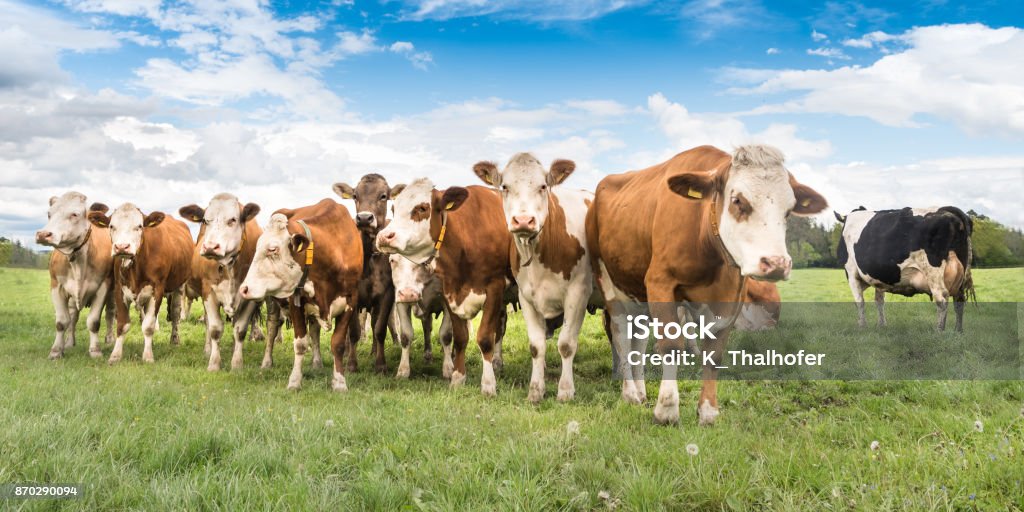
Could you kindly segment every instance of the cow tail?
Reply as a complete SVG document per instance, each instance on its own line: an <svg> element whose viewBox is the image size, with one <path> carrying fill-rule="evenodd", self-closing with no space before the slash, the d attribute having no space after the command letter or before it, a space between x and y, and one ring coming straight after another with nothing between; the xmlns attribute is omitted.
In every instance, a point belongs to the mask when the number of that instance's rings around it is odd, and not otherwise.
<svg viewBox="0 0 1024 512"><path fill-rule="evenodd" d="M962 295L965 301L970 300L977 306L977 300L971 271L973 259L973 252L970 227L970 223L968 226L967 247L968 260L965 266L965 279L962 287L963 289Z"/></svg>

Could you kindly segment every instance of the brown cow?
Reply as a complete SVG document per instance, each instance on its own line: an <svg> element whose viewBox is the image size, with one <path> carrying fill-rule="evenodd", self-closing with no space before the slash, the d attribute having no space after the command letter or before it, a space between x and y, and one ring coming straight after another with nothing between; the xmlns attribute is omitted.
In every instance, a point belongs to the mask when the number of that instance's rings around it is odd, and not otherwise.
<svg viewBox="0 0 1024 512"><path fill-rule="evenodd" d="M253 202L243 205L234 195L223 193L215 196L205 209L194 204L183 207L178 212L185 219L201 224L192 259L190 287L198 289L203 300L206 325L206 351L210 357L207 370L219 371L221 361L219 343L224 327L221 308L232 321L234 346L231 369L241 369L243 364L242 341L251 322L254 332L260 328L254 320L260 310L261 303L242 299L238 295L238 289L252 262L257 241L262 232L255 219L261 208ZM275 301L268 301L268 337L262 367L271 367L273 344L280 326L279 309Z"/></svg>
<svg viewBox="0 0 1024 512"><path fill-rule="evenodd" d="M771 282L788 278L792 263L785 246L786 217L791 214L810 215L825 209L826 201L814 190L797 182L784 166L782 153L764 145L741 146L731 155L709 145L691 149L651 168L605 177L600 183L587 218L587 236L599 285L613 314L611 332L619 353L623 400L640 403L646 396L642 365L629 366L628 351L642 351L646 341L627 339L623 312L645 309L640 303L650 303L651 315L663 322L678 322L676 303L705 304L722 319L715 337L706 337L704 349L713 359L702 367L703 383L697 410L700 424L712 424L719 413L717 401L717 372L732 323L739 312L747 277ZM664 374L654 415L658 423L676 423L679 417L676 366L663 366ZM660 343L660 352L675 349L668 343Z"/></svg>
<svg viewBox="0 0 1024 512"><path fill-rule="evenodd" d="M746 283L746 292L744 298L745 303L740 314L736 319L735 328L744 331L757 331L774 328L779 321L781 310L781 299L777 287L774 283L747 278Z"/></svg>
<svg viewBox="0 0 1024 512"><path fill-rule="evenodd" d="M134 302L140 311L144 339L143 362L154 362L152 345L159 309L165 293L168 294L168 321L172 323L171 344L178 344L178 324L180 320L180 292L189 276L192 245L191 236L187 227L182 221L167 217L161 211L145 215L135 204L125 203L113 211L109 217L105 214L106 206L94 205L88 215L89 220L97 227L109 227L114 269L114 297L118 329L114 347L109 360L112 365L122 358L124 338L130 327L129 303Z"/></svg>
<svg viewBox="0 0 1024 512"><path fill-rule="evenodd" d="M49 355L50 359L62 358L64 350L75 344L75 331L80 311L86 307L90 308L87 324L90 335L89 354L94 358L103 356L99 346L99 330L101 313L106 308L106 342L112 341L113 311L111 288L113 284L110 238L107 230L91 225L87 219L86 196L77 192L68 192L61 196L51 198L46 226L35 234L37 243L54 248L49 261L51 298L55 311L56 336Z"/></svg>
<svg viewBox="0 0 1024 512"><path fill-rule="evenodd" d="M328 198L316 204L295 209L280 209L273 214L263 234L259 237L253 262L239 290L244 299L257 300L267 297L286 300L295 335L294 343L295 359L287 387L293 390L301 388L303 358L308 346L308 334L314 329L329 329L334 321L331 343L334 366L332 388L338 392L347 390L343 364L350 324L356 321L356 306L358 299L358 281L362 272L362 245L359 232L345 207Z"/></svg>
<svg viewBox="0 0 1024 512"><path fill-rule="evenodd" d="M484 314L476 335L482 355L481 391L485 395L492 396L496 394L495 366L500 358L500 351L496 350L496 341L505 305L505 291L511 280L510 262L511 236L507 230L500 197L492 190L480 186L454 187L438 192L430 180L423 178L410 183L394 200L394 217L391 223L378 234L376 244L381 251L401 254L420 264L436 263L435 271L441 281L446 301L446 315L451 315L455 356L451 387L463 385L466 376L465 351L468 341L468 322L482 310Z"/></svg>

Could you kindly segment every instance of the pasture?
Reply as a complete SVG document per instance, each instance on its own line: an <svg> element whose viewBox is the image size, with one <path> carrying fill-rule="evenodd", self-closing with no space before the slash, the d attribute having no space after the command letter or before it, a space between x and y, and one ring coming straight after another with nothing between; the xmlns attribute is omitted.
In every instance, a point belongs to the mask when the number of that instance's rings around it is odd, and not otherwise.
<svg viewBox="0 0 1024 512"><path fill-rule="evenodd" d="M78 343L62 360L48 361L53 319L46 271L0 269L0 454L0 482L81 483L85 496L75 500L3 502L12 509L343 510L611 510L1024 510L1024 384L1020 381L760 381L720 383L721 416L714 427L698 428L694 412L699 381L681 381L682 421L678 427L655 426L651 412L658 382L648 381L648 404L636 407L621 402L599 316L586 319L576 363L576 399L568 404L556 403L558 354L549 343L547 398L537 407L525 401L530 365L522 318L511 314L496 399L479 395L479 354L471 341L467 387L452 391L440 377L439 347L433 365L423 363L420 343L414 346L410 381L394 379L399 347L388 341L389 375L374 375L366 341L360 344L360 372L348 375L348 393L331 393L329 371L307 368L301 392L285 391L292 355L290 328L275 351L275 367L260 371L263 343L246 343L244 370L207 373L198 304L182 327L180 347L169 346L167 322L156 336L154 365L141 363L141 335L136 324L129 335L124 360L113 367L88 357L84 321L79 322ZM855 311L841 270L799 270L780 289L784 302L851 302L847 314L824 320L820 336L856 339ZM1014 269L974 270L979 301L1024 302L1024 270ZM952 339L971 336L972 310L967 309L967 333L937 335ZM932 328L931 315L919 325L922 332ZM869 292L868 321L875 320Z"/></svg>

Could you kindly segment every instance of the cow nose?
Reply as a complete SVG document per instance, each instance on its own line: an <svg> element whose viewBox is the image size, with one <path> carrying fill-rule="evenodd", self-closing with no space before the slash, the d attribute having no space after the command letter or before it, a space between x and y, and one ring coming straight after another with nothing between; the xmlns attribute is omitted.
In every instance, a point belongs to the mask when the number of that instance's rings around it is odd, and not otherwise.
<svg viewBox="0 0 1024 512"><path fill-rule="evenodd" d="M129 248L129 244L125 244L119 243L118 244L114 244L114 246L115 252L120 253L125 253L127 252Z"/></svg>
<svg viewBox="0 0 1024 512"><path fill-rule="evenodd" d="M531 230L535 228L536 224L536 220L534 216L526 216L528 215L518 216L512 216L512 225L511 227L513 231L518 230Z"/></svg>
<svg viewBox="0 0 1024 512"><path fill-rule="evenodd" d="M41 230L36 232L36 238L37 242L42 243L47 241L51 239L54 233L47 231L43 231Z"/></svg>
<svg viewBox="0 0 1024 512"><path fill-rule="evenodd" d="M761 278L766 280L775 281L788 278L791 268L791 259L785 256L765 256L760 259L759 266L759 270L761 274Z"/></svg>
<svg viewBox="0 0 1024 512"><path fill-rule="evenodd" d="M220 250L221 246L219 243L204 243L202 247L204 253L208 254L215 253Z"/></svg>
<svg viewBox="0 0 1024 512"><path fill-rule="evenodd" d="M411 288L403 288L397 291L397 302L419 302L419 293Z"/></svg>
<svg viewBox="0 0 1024 512"><path fill-rule="evenodd" d="M374 214L367 212L359 212L356 216L356 221L358 225L367 225L371 223L374 219Z"/></svg>
<svg viewBox="0 0 1024 512"><path fill-rule="evenodd" d="M246 285L242 285L239 289L239 294L244 298L248 299L250 295L250 291L248 286Z"/></svg>
<svg viewBox="0 0 1024 512"><path fill-rule="evenodd" d="M377 246L390 246L391 243L393 243L396 237L396 232L389 230L380 233L377 238Z"/></svg>

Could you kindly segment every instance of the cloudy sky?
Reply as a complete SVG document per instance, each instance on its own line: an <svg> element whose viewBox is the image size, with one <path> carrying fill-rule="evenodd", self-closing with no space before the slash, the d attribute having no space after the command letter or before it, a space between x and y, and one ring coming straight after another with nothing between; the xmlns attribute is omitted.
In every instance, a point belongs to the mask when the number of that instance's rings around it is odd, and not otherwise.
<svg viewBox="0 0 1024 512"><path fill-rule="evenodd" d="M572 3L531 0L355 0L324 2L232 0L71 0L27 3L0 1L0 234L28 241L45 220L47 198L73 188L112 206L131 200L145 209L173 212L189 202L204 204L217 192L229 191L270 211L329 197L333 181L355 181L366 172L381 172L394 183L428 175L441 185L476 183L471 164L482 159L505 161L516 151L533 151L545 161L558 157L575 159L579 168L570 185L591 189L603 175L649 166L696 145L713 144L725 149L744 143L765 142L781 147L798 179L819 189L838 210L943 204L971 208L1024 228L1024 29L1024 3L909 1L896 8L881 2L834 1L807 7L743 0L580 0Z"/></svg>

